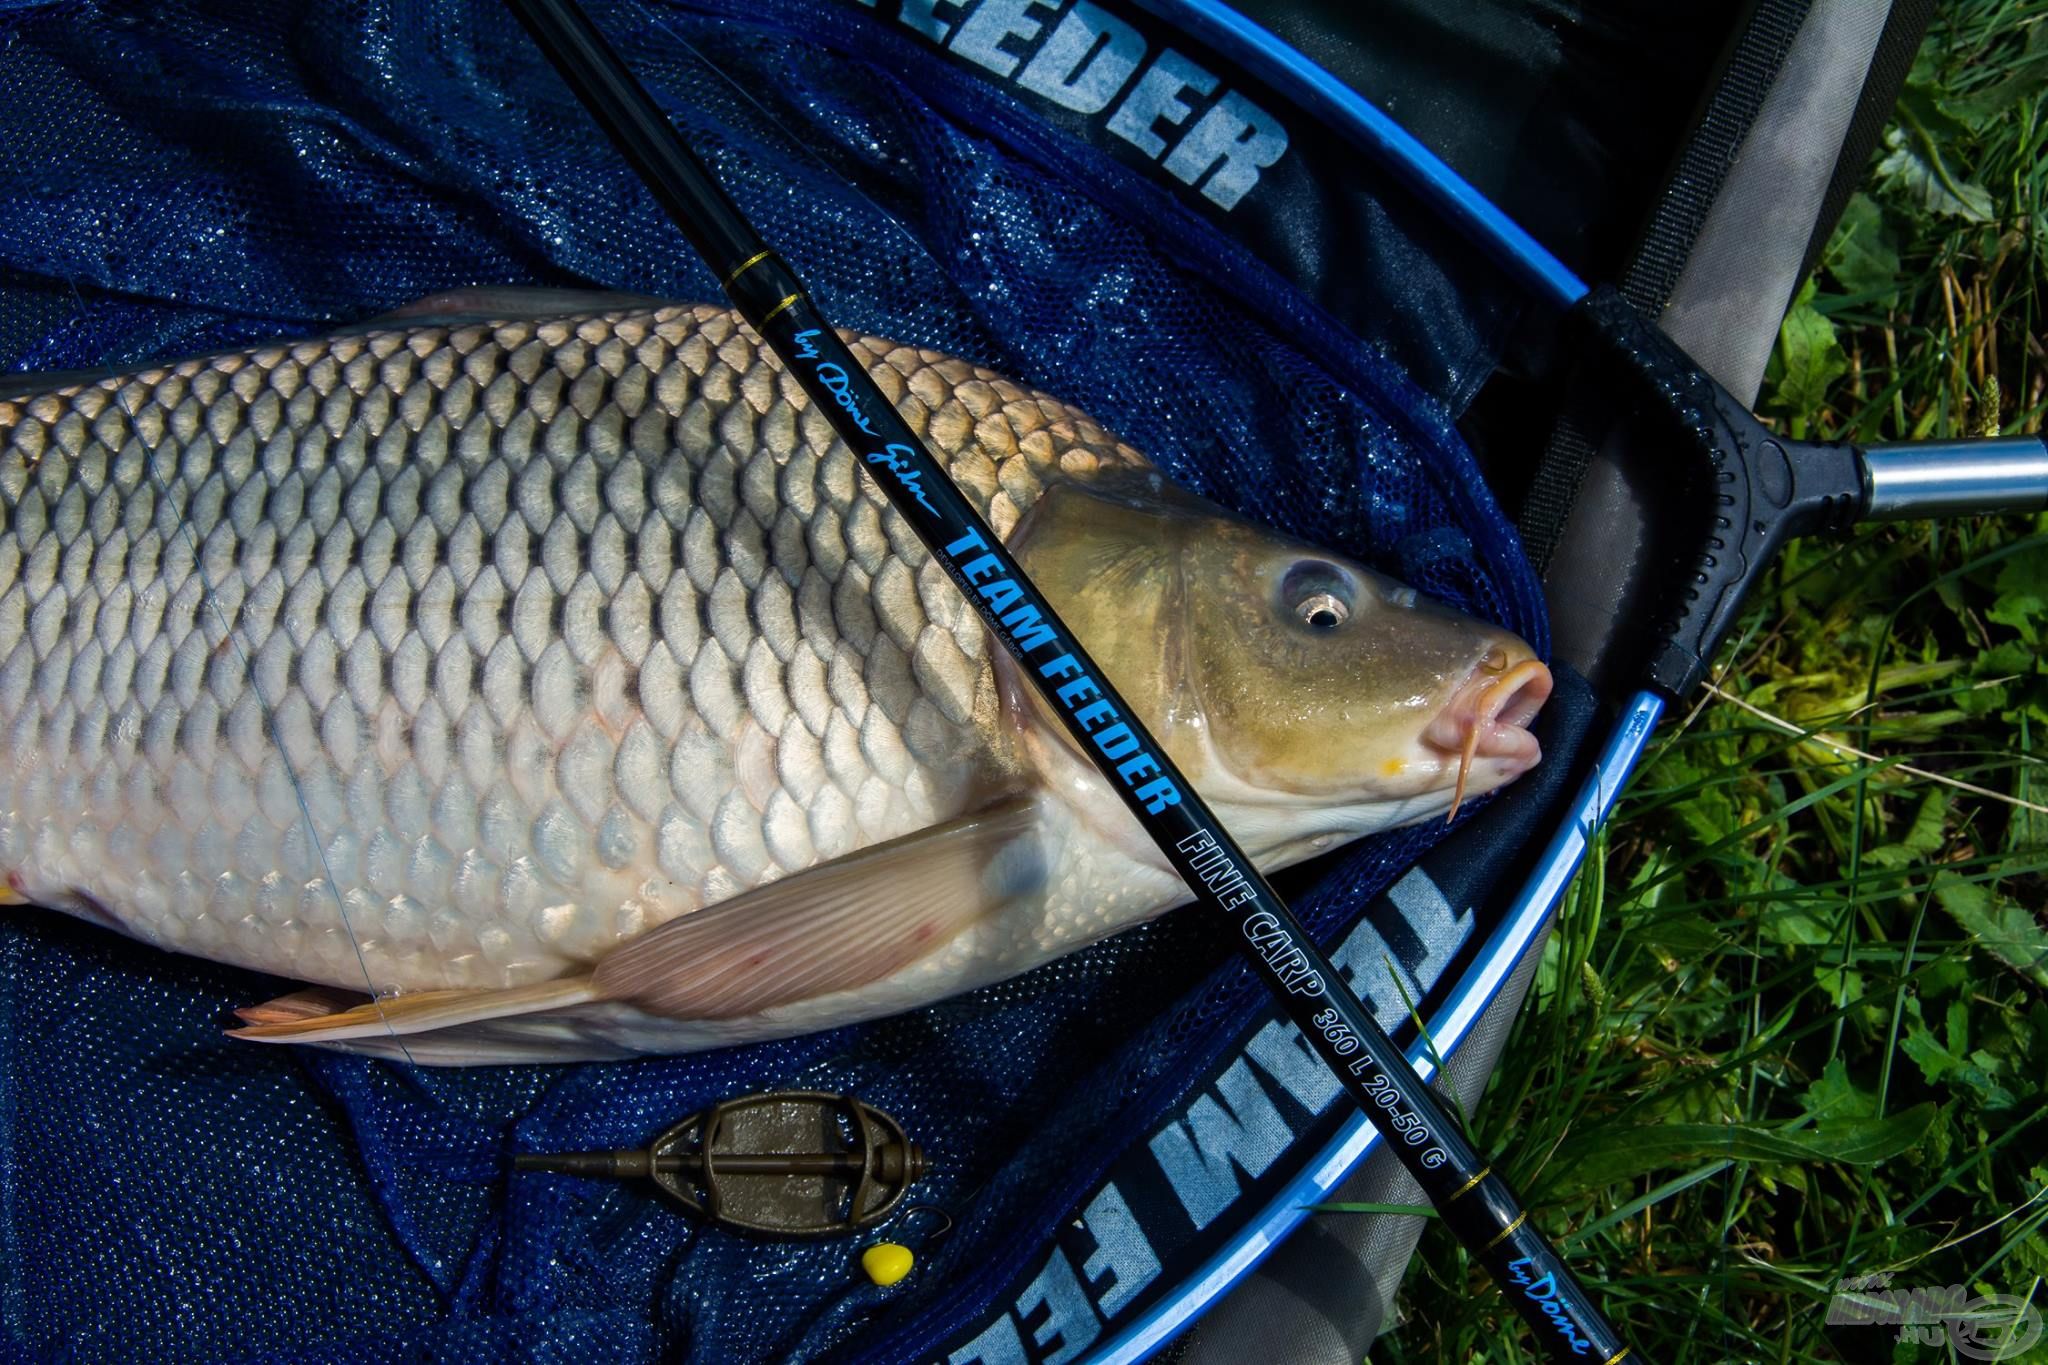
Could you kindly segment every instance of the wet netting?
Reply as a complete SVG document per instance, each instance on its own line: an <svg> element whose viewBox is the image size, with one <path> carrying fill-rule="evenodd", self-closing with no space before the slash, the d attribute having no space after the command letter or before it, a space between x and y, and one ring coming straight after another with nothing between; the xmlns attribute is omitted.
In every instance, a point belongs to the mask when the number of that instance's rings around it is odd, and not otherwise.
<svg viewBox="0 0 2048 1365"><path fill-rule="evenodd" d="M441 1071L223 1039L229 1010L290 988L31 909L0 910L0 1360L906 1360L972 1317L1039 1247L1076 1193L1178 1096L1259 997L1256 985L1206 926L1176 915L975 995L869 1026L707 1055L573 1067ZM1485 338L1429 255L1390 223L1358 260L1385 280L1387 328L1351 336L1169 191L1070 138L859 5L818 0L592 6L740 201L843 325L967 357L1080 404L1196 491L1373 563L1458 606L1543 640L1537 586L1437 398L1465 385ZM499 6L486 0L374 4L243 0L167 5L107 2L0 6L0 360L17 372L132 364L350 323L441 289L475 283L585 285L704 300L717 289ZM936 1167L917 1197L953 1218L910 1281L885 1292L857 1272L858 1241L770 1242L697 1227L635 1185L509 1173L514 1152L629 1147L717 1099L773 1086L849 1090L900 1117ZM1431 827L1355 844L1293 888L1310 925L1332 933L1440 832Z"/></svg>

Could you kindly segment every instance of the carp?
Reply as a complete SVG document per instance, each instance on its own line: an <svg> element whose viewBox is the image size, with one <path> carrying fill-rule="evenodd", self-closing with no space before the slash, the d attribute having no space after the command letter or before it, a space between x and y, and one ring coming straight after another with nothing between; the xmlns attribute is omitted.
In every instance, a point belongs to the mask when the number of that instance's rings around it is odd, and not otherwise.
<svg viewBox="0 0 2048 1365"><path fill-rule="evenodd" d="M241 1010L249 1039L324 1043L429 1063L557 1061L700 1049L815 1030L912 1008L1022 971L1186 902L1190 895L792 379L738 316L718 307L494 292L441 297L356 331L113 374L17 380L0 404L0 858L8 898L76 914L152 944L308 982L310 989ZM1527 771L1541 756L1528 727L1552 684L1526 644L1355 563L1242 521L1181 491L1081 411L966 362L870 337L846 340L1260 867L1282 867L1374 830L1436 816Z"/></svg>

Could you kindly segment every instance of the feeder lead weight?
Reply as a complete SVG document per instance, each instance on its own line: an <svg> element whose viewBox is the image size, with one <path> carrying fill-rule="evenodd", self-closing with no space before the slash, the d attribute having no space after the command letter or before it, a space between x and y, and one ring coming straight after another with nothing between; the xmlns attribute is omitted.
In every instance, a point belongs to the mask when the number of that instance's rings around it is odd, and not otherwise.
<svg viewBox="0 0 2048 1365"><path fill-rule="evenodd" d="M738 1097L688 1117L664 1132L645 1150L517 1155L513 1169L603 1179L649 1179L688 1211L727 1226L776 1236L818 1237L850 1232L879 1223L894 1213L926 1168L925 1156L894 1118L855 1098L826 1092L788 1091Z"/></svg>

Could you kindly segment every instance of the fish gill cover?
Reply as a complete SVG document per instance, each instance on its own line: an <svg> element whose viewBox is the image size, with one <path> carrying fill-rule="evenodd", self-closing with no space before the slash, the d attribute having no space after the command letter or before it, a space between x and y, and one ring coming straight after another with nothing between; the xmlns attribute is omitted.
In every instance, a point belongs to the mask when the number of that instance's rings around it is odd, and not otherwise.
<svg viewBox="0 0 2048 1365"><path fill-rule="evenodd" d="M745 1049L624 1064L436 1073L321 1052L251 1048L219 1036L228 1009L274 995L280 983L147 949L53 914L0 916L0 1358L29 1360L740 1359L915 1354L984 1307L1046 1241L1077 1192L1188 1088L1258 999L1257 985L1202 922L1170 916L1008 983L898 1019ZM1023 96L941 54L931 32L850 2L594 5L594 12L840 324L966 357L1078 403L1198 492L1370 562L1543 645L1538 586L1435 394L1461 397L1499 311L1386 213L1329 268L1378 284L1389 322L1360 342L1219 230L1216 204L1048 126ZM9 4L0 11L0 356L17 371L117 365L328 328L461 283L585 284L687 298L715 298L712 282L498 5L489 1L223 4ZM680 1116L743 1090L798 1086L852 1091L901 1118L937 1168L917 1194L956 1220L909 1282L885 1292L858 1275L850 1242L772 1243L697 1228L636 1187L507 1174L512 1151L635 1146ZM1331 933L1440 833L1423 827L1360 842L1293 885L1304 918ZM1293 151L1317 136L1292 115Z"/></svg>

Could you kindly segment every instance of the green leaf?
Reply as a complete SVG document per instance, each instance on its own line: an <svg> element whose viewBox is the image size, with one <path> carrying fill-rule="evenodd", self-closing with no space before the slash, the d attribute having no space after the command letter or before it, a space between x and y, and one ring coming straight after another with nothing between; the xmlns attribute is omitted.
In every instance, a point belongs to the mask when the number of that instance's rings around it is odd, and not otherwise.
<svg viewBox="0 0 2048 1365"><path fill-rule="evenodd" d="M1866 993L1864 976L1860 971L1829 965L1814 968L1814 979L1838 1007L1845 1007L1862 1000Z"/></svg>
<svg viewBox="0 0 2048 1365"><path fill-rule="evenodd" d="M1840 1121L1845 1119L1866 1120L1877 1116L1876 1094L1855 1085L1849 1078L1846 1065L1839 1056L1829 1060L1821 1075L1809 1085L1804 1098L1806 1111L1817 1118Z"/></svg>
<svg viewBox="0 0 2048 1365"><path fill-rule="evenodd" d="M2011 687L2005 684L1978 685L1955 697L1957 709L1969 717L1980 717L2007 710L2011 700Z"/></svg>
<svg viewBox="0 0 2048 1365"><path fill-rule="evenodd" d="M1991 676L2021 675L2040 670L2041 661L2038 653L2021 642L2008 640L1978 655L1975 664L1975 671Z"/></svg>
<svg viewBox="0 0 2048 1365"><path fill-rule="evenodd" d="M2043 673L2040 650L2026 641L2009 639L1978 655L1971 668L1972 676L1983 679L2006 678L2014 681L1987 685L1980 681L1954 699L1958 708L1973 716L2012 711L2006 719L2017 720L2017 710L2026 707L2026 697L2037 690L2032 681ZM2013 604L2009 602L2004 607L2010 615ZM2035 623L2029 620L2028 626L2035 629Z"/></svg>
<svg viewBox="0 0 2048 1365"><path fill-rule="evenodd" d="M1954 1055L1931 1031L1921 1024L1909 1025L1900 1048L1913 1061L1930 1084L1938 1084L1948 1075L1962 1065L1962 1060Z"/></svg>
<svg viewBox="0 0 2048 1365"><path fill-rule="evenodd" d="M1945 794L1931 790L1916 807L1911 821L1899 842L1872 847L1864 853L1864 863L1880 868L1901 868L1921 865L1942 848L1945 840L1945 820L1948 804Z"/></svg>
<svg viewBox="0 0 2048 1365"><path fill-rule="evenodd" d="M1970 1054L1957 1072L1957 1079L1979 1095L1987 1109L2010 1109L2018 1103L2017 1097L1999 1080L1999 1074L2005 1069L2003 1061L1986 1051L1978 1050Z"/></svg>
<svg viewBox="0 0 2048 1365"><path fill-rule="evenodd" d="M2048 22L2033 26L2023 55L2011 64L2001 78L1960 95L1948 94L1940 98L1941 109L1962 124L1975 128L1987 122L2015 104L2032 98L2048 88Z"/></svg>
<svg viewBox="0 0 2048 1365"><path fill-rule="evenodd" d="M1901 261L1897 249L1891 244L1880 204L1861 191L1851 197L1826 251L1829 271L1846 292L1886 305L1895 302L1899 294Z"/></svg>
<svg viewBox="0 0 2048 1365"><path fill-rule="evenodd" d="M1824 1120L1807 1129L1777 1128L1733 1123L1711 1124L1608 1125L1575 1135L1561 1146L1542 1180L1546 1197L1562 1199L1625 1181L1655 1170L1681 1167L1714 1158L1788 1164L1823 1162L1868 1165L1889 1159L1921 1142L1937 1115L1934 1104L1924 1103L1888 1117Z"/></svg>
<svg viewBox="0 0 2048 1365"><path fill-rule="evenodd" d="M1980 184L1959 180L1946 162L1943 144L1968 132L1962 124L1940 110L1935 94L1926 87L1909 84L1897 107L1898 123L1884 134L1888 154L1878 167L1878 176L1893 189L1931 212L1979 223L1991 222L1995 204L1989 191Z"/></svg>
<svg viewBox="0 0 2048 1365"><path fill-rule="evenodd" d="M2015 628L2028 644L2041 644L2043 621L2048 618L2048 546L2036 546L2010 556L2001 566L1994 583L1995 601L1985 612L1989 620Z"/></svg>
<svg viewBox="0 0 2048 1365"><path fill-rule="evenodd" d="M1970 1020L1969 1004L1963 999L1952 1000L1946 1012L1946 1037L1939 1040L1921 1023L1912 1024L1900 1046L1931 1084L1945 1083L1975 1094L1987 1110L2010 1109L2019 1102L1998 1077L2007 1068L2004 1060L1984 1050L1968 1051Z"/></svg>
<svg viewBox="0 0 2048 1365"><path fill-rule="evenodd" d="M1641 922L1637 931L1645 942L1662 947L1677 955L1697 958L1725 947L1727 940L1701 919L1691 914L1673 914Z"/></svg>
<svg viewBox="0 0 2048 1365"><path fill-rule="evenodd" d="M1835 937L1832 926L1812 913L1809 903L1790 902L1759 913L1756 922L1759 933L1768 940L1790 946L1817 946L1831 943Z"/></svg>
<svg viewBox="0 0 2048 1365"><path fill-rule="evenodd" d="M1987 1109L2010 1109L2018 1101L1998 1078L2006 1063L1982 1049L1970 1053L1970 1004L1959 999L1948 1004L1948 1037L1937 1040L1928 1026L1918 1022L1908 1028L1904 1043L1898 1044L1933 1086L1943 1082L1974 1092Z"/></svg>
<svg viewBox="0 0 2048 1365"><path fill-rule="evenodd" d="M1812 305L1814 287L1810 279L1780 327L1773 403L1791 419L1793 437L1802 439L1810 422L1823 408L1829 386L1848 370L1848 360L1838 340L1833 324Z"/></svg>
<svg viewBox="0 0 2048 1365"><path fill-rule="evenodd" d="M1938 999L1964 987L1970 979L1967 967L1955 957L1951 956L1937 960L1922 971L1920 993L1930 999Z"/></svg>
<svg viewBox="0 0 2048 1365"><path fill-rule="evenodd" d="M1948 801L1941 793L1929 792L1916 810L1911 827L1901 841L1905 848L1921 854L1933 854L1940 850L1944 841L1944 827Z"/></svg>
<svg viewBox="0 0 2048 1365"><path fill-rule="evenodd" d="M1982 948L2023 975L2048 987L2048 933L2029 911L1982 884L1968 881L1955 873L1944 871L1935 878L1935 899Z"/></svg>

